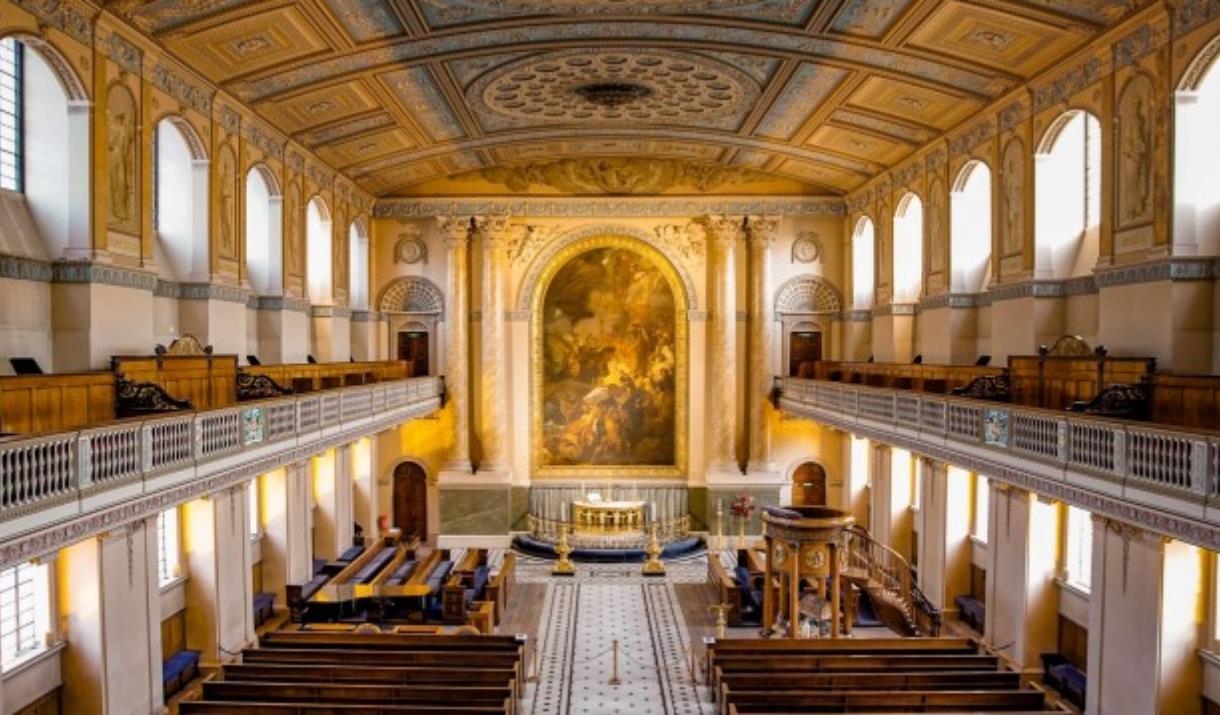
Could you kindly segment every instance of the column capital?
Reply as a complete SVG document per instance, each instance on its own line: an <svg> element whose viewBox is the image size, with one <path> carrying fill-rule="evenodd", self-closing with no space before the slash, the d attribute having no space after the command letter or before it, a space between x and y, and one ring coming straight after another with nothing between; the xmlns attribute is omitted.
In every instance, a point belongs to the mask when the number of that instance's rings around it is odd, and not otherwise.
<svg viewBox="0 0 1220 715"><path fill-rule="evenodd" d="M469 237L473 218L469 216L455 216L447 217L438 217L438 225L445 236L446 245L451 248L463 246L469 242Z"/></svg>
<svg viewBox="0 0 1220 715"><path fill-rule="evenodd" d="M713 216L707 215L695 219L694 223L703 226L709 239L714 245L721 246L731 245L742 238L744 230L744 217L739 215L725 215Z"/></svg>
<svg viewBox="0 0 1220 715"><path fill-rule="evenodd" d="M747 217L745 228L746 237L752 246L765 248L775 242L780 224L779 216L760 215Z"/></svg>
<svg viewBox="0 0 1220 715"><path fill-rule="evenodd" d="M513 227L508 216L475 216L474 220L475 224L475 233L483 245L488 248L497 248L507 243L510 238Z"/></svg>

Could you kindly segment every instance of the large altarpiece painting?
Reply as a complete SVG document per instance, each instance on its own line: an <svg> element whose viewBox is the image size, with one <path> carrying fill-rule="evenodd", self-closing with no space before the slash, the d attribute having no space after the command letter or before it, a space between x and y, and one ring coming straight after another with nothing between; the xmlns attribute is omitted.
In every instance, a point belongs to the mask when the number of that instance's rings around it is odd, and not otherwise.
<svg viewBox="0 0 1220 715"><path fill-rule="evenodd" d="M682 286L669 262L658 252L632 239L608 237L583 241L553 257L540 282L534 308L534 466L538 476L570 477L675 477L684 475L686 459L685 421L686 301Z"/></svg>

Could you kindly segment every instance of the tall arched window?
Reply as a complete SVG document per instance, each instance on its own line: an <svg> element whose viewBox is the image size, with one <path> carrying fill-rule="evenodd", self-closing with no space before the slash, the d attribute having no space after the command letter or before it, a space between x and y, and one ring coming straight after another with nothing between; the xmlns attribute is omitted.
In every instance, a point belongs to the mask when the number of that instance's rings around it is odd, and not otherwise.
<svg viewBox="0 0 1220 715"><path fill-rule="evenodd" d="M856 225L852 241L852 267L853 307L858 310L871 309L874 301L875 281L875 232L873 222L867 217L862 217Z"/></svg>
<svg viewBox="0 0 1220 715"><path fill-rule="evenodd" d="M283 291L282 199L273 176L265 166L256 166L250 170L246 178L246 238L247 266L251 287L257 295L281 295Z"/></svg>
<svg viewBox="0 0 1220 715"><path fill-rule="evenodd" d="M369 309L369 287L370 283L369 268L369 241L363 223L358 220L352 223L349 229L349 279L350 283L349 294L349 304L352 309L364 311Z"/></svg>
<svg viewBox="0 0 1220 715"><path fill-rule="evenodd" d="M322 305L329 305L333 300L332 281L332 223L329 209L321 197L314 197L308 204L306 214L307 270L309 296L312 303Z"/></svg>
<svg viewBox="0 0 1220 715"><path fill-rule="evenodd" d="M202 144L194 130L183 118L167 116L156 125L156 146L154 214L163 271L171 279L187 281L206 282L210 280L208 229L208 163L203 153Z"/></svg>
<svg viewBox="0 0 1220 715"><path fill-rule="evenodd" d="M1057 279L1090 274L1097 261L1100 211L1101 127L1096 117L1083 110L1073 110L1060 117L1048 130L1044 137L1035 161L1035 278Z"/></svg>
<svg viewBox="0 0 1220 715"><path fill-rule="evenodd" d="M991 172L988 166L979 161L970 161L959 172L951 197L951 234L950 238L951 290L956 293L976 293L985 288L988 277L992 246Z"/></svg>
<svg viewBox="0 0 1220 715"><path fill-rule="evenodd" d="M1215 131L1220 119L1220 73L1215 58L1219 55L1220 37L1203 49L1187 73L1177 94L1174 120L1175 136L1175 166L1174 189L1175 210L1174 233L1175 253L1210 255L1220 254L1220 132Z"/></svg>
<svg viewBox="0 0 1220 715"><path fill-rule="evenodd" d="M48 56L57 54L55 49L40 39L8 37L0 40L0 188L24 193L26 204L39 234L47 258L59 259L74 245L84 249L78 257L89 256L90 239L88 233L90 189L88 112L83 102L74 106L75 101L86 99L76 77L64 75L70 64L60 56L49 61ZM17 246L8 246L9 251L20 252ZM38 255L28 249L27 255Z"/></svg>
<svg viewBox="0 0 1220 715"><path fill-rule="evenodd" d="M899 202L893 225L894 250L893 255L893 296L895 301L913 301L919 298L922 291L923 253L923 205L919 197L912 193L907 193Z"/></svg>

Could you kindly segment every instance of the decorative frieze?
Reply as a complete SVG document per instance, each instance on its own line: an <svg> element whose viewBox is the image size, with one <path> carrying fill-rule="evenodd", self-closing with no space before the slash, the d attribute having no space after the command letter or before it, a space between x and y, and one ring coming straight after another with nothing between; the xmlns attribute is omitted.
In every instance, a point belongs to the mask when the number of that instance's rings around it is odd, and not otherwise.
<svg viewBox="0 0 1220 715"><path fill-rule="evenodd" d="M93 46L93 11L85 4L76 0L15 0L15 4L29 12L39 19L40 23L58 29L86 46Z"/></svg>
<svg viewBox="0 0 1220 715"><path fill-rule="evenodd" d="M94 283L150 291L156 289L157 277L153 273L132 269L96 263L89 261L57 261L51 264L52 272L52 283Z"/></svg>
<svg viewBox="0 0 1220 715"><path fill-rule="evenodd" d="M1206 257L1174 257L1158 261L1134 265L1103 269L1096 272L1096 280L1099 287L1111 287L1167 281L1192 281L1213 280L1220 277L1220 260Z"/></svg>
<svg viewBox="0 0 1220 715"><path fill-rule="evenodd" d="M220 125L228 132L233 135L240 135L240 131L242 119L240 113L236 110L230 107L221 105L219 109L218 114Z"/></svg>
<svg viewBox="0 0 1220 715"><path fill-rule="evenodd" d="M376 202L373 217L403 219L474 215L501 215L566 218L613 217L650 217L735 214L769 214L791 216L845 216L845 205L839 198L739 197L675 198L661 197L637 199L599 198L515 199L383 199Z"/></svg>
<svg viewBox="0 0 1220 715"><path fill-rule="evenodd" d="M170 95L183 104L193 108L206 116L211 116L212 100L212 91L183 76L179 71L162 62L158 62L153 69L151 80L156 87Z"/></svg>
<svg viewBox="0 0 1220 715"><path fill-rule="evenodd" d="M345 306L322 306L312 306L311 313L312 317L317 318L351 318L351 310Z"/></svg>
<svg viewBox="0 0 1220 715"><path fill-rule="evenodd" d="M0 255L0 278L16 279L43 282L48 282L52 280L53 273L51 265L44 261L24 257L7 255Z"/></svg>
<svg viewBox="0 0 1220 715"><path fill-rule="evenodd" d="M290 297L291 296L258 296L257 301L257 309L261 310L276 311L287 311L305 313L309 313L311 304L307 299Z"/></svg>
<svg viewBox="0 0 1220 715"><path fill-rule="evenodd" d="M915 315L918 303L886 303L876 306L872 311L873 317L899 316L911 316Z"/></svg>
<svg viewBox="0 0 1220 715"><path fill-rule="evenodd" d="M141 49L117 32L111 32L103 46L107 56L114 62L125 70L139 76L141 72L143 53Z"/></svg>
<svg viewBox="0 0 1220 715"><path fill-rule="evenodd" d="M1220 16L1220 4L1212 0L1179 0L1173 8L1172 23L1172 33L1174 37L1180 37L1200 27L1215 18Z"/></svg>
<svg viewBox="0 0 1220 715"><path fill-rule="evenodd" d="M352 322L379 322L385 319L385 317L381 312L366 310L353 310L350 317Z"/></svg>
<svg viewBox="0 0 1220 715"><path fill-rule="evenodd" d="M1000 110L998 119L1000 132L1008 132L1029 118L1029 103L1023 98L1010 103Z"/></svg>
<svg viewBox="0 0 1220 715"><path fill-rule="evenodd" d="M1033 103L1035 112L1039 112L1067 100L1100 80L1104 70L1101 60L1096 57L1089 58L1060 75L1056 79L1035 88Z"/></svg>

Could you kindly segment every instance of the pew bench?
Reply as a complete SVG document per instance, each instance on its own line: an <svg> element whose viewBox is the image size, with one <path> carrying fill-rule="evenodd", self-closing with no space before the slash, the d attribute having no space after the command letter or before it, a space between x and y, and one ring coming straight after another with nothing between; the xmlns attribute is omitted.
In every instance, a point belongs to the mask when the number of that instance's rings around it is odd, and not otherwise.
<svg viewBox="0 0 1220 715"><path fill-rule="evenodd" d="M1083 710L1086 704L1087 678L1085 672L1069 661L1057 654L1043 654L1044 670L1044 678L1048 685L1054 688L1069 702ZM1047 655L1058 656L1062 662L1047 663Z"/></svg>
<svg viewBox="0 0 1220 715"><path fill-rule="evenodd" d="M962 621L975 630L982 633L985 626L985 605L977 599L969 595L958 595L954 600L956 606L958 607L959 615Z"/></svg>
<svg viewBox="0 0 1220 715"><path fill-rule="evenodd" d="M256 628L260 626L273 616L275 596L273 593L263 592L254 595L253 600L253 615Z"/></svg>
<svg viewBox="0 0 1220 715"><path fill-rule="evenodd" d="M176 692L199 675L199 667L200 651L194 650L179 650L163 662L162 672L164 693L167 698Z"/></svg>
<svg viewBox="0 0 1220 715"><path fill-rule="evenodd" d="M515 684L515 671L510 667L493 668L411 667L352 667L336 664L235 663L223 666L222 673L225 681L319 682L336 683L444 684Z"/></svg>
<svg viewBox="0 0 1220 715"><path fill-rule="evenodd" d="M451 715L485 715L505 713L506 708L493 706L438 704L384 705L350 704L309 704L295 703L253 702L185 701L179 704L179 715L263 715L269 713L273 715L388 715L394 713L447 713Z"/></svg>
<svg viewBox="0 0 1220 715"><path fill-rule="evenodd" d="M952 691L932 690L910 691L866 691L854 690L832 691L769 690L732 691L725 689L724 696L737 713L833 713L856 712L943 712L947 711L1002 712L1019 712L1042 711L1046 707L1043 693L1036 690L1016 690Z"/></svg>
<svg viewBox="0 0 1220 715"><path fill-rule="evenodd" d="M453 573L443 588L442 604L443 622L453 624L464 623L468 612L474 602L485 598L487 585L490 579L490 568L485 565L479 565L470 573Z"/></svg>

